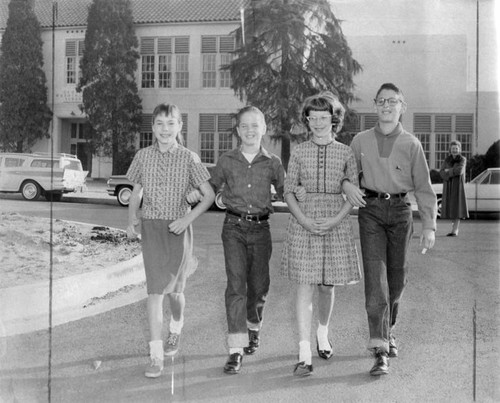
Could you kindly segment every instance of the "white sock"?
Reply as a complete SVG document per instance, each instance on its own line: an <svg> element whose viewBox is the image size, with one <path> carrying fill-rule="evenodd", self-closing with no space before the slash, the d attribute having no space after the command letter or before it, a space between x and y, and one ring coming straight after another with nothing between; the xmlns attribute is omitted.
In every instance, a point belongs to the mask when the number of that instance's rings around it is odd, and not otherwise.
<svg viewBox="0 0 500 403"><path fill-rule="evenodd" d="M161 340L154 340L150 342L149 341L150 353L150 357L153 358L161 359L163 362L164 354L163 345L163 341Z"/></svg>
<svg viewBox="0 0 500 403"><path fill-rule="evenodd" d="M243 348L230 348L229 350L229 354L231 355L235 353L239 353L239 354L243 355Z"/></svg>
<svg viewBox="0 0 500 403"><path fill-rule="evenodd" d="M299 344L299 362L303 362L307 365L311 365L312 363L312 356L310 342L308 341L300 341Z"/></svg>
<svg viewBox="0 0 500 403"><path fill-rule="evenodd" d="M170 333L181 334L181 333L183 326L184 318L180 318L182 319L178 321L175 321L172 317L170 320L169 329Z"/></svg>
<svg viewBox="0 0 500 403"><path fill-rule="evenodd" d="M320 324L318 325L317 334L317 338L318 342L319 350L330 351L331 351L331 347L329 342L328 339L328 326L325 326Z"/></svg>

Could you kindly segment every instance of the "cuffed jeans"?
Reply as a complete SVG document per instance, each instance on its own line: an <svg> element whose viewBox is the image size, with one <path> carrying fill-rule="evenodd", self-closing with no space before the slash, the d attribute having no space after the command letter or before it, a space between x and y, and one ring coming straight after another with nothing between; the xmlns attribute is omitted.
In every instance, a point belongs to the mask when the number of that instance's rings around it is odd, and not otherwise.
<svg viewBox="0 0 500 403"><path fill-rule="evenodd" d="M268 220L259 222L247 221L243 218L226 215L223 227L222 234L227 280L227 286L225 294L225 301L228 326L228 348L246 347L248 343L248 325L261 327L264 306L270 285L269 266L272 250L272 243L269 224Z"/></svg>
<svg viewBox="0 0 500 403"><path fill-rule="evenodd" d="M365 305L368 319L370 338L368 346L370 350L381 348L388 352L389 348L388 344L390 332L396 322L400 300L408 280L408 261L407 256L413 231L413 221L411 205L406 198L392 198L388 200L376 198L366 198L367 206L360 208L358 218L364 271L365 293Z"/></svg>

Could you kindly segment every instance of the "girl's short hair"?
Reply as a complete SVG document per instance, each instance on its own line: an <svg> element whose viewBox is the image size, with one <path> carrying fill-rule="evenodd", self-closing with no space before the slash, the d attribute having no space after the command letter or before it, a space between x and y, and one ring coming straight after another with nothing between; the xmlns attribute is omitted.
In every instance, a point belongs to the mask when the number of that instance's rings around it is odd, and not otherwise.
<svg viewBox="0 0 500 403"><path fill-rule="evenodd" d="M338 123L335 132L338 133L342 127L346 110L337 97L331 91L323 91L315 95L307 97L302 105L301 118L302 123L309 129L309 123L307 119L311 111L328 111L332 116L332 123Z"/></svg>
<svg viewBox="0 0 500 403"><path fill-rule="evenodd" d="M153 111L152 118L152 125L154 125L155 120L158 116L163 114L166 116L171 116L177 119L182 124L182 117L181 112L177 105L165 103L160 103L162 104L157 105ZM181 132L179 132L176 139L179 144L184 145L184 140L183 136ZM156 138L154 137L152 142L156 142Z"/></svg>
<svg viewBox="0 0 500 403"><path fill-rule="evenodd" d="M449 149L450 147L450 150L453 145L458 146L461 151L462 146L461 148L461 142L457 140L452 140L450 143Z"/></svg>

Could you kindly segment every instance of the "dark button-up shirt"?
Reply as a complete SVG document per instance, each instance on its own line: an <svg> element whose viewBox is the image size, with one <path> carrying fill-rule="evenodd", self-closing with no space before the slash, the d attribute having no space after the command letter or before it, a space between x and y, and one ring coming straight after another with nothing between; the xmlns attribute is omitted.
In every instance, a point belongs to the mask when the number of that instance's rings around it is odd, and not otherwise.
<svg viewBox="0 0 500 403"><path fill-rule="evenodd" d="M222 190L222 201L228 209L245 214L264 214L274 212L271 202L271 185L274 186L279 199L282 199L285 173L280 158L261 147L259 152L250 164L238 148L225 153L220 157L212 175L210 182L217 192Z"/></svg>

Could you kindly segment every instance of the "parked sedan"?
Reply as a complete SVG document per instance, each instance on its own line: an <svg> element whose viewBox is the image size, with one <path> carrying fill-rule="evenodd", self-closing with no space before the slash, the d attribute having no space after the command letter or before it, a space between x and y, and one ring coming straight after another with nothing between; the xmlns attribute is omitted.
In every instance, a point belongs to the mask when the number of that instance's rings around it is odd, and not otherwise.
<svg viewBox="0 0 500 403"><path fill-rule="evenodd" d="M471 181L465 184L465 191L467 199L468 208L470 212L493 213L500 213L500 168L489 168L477 176ZM432 186L437 196L438 208L438 218L441 215L443 184L433 184Z"/></svg>

